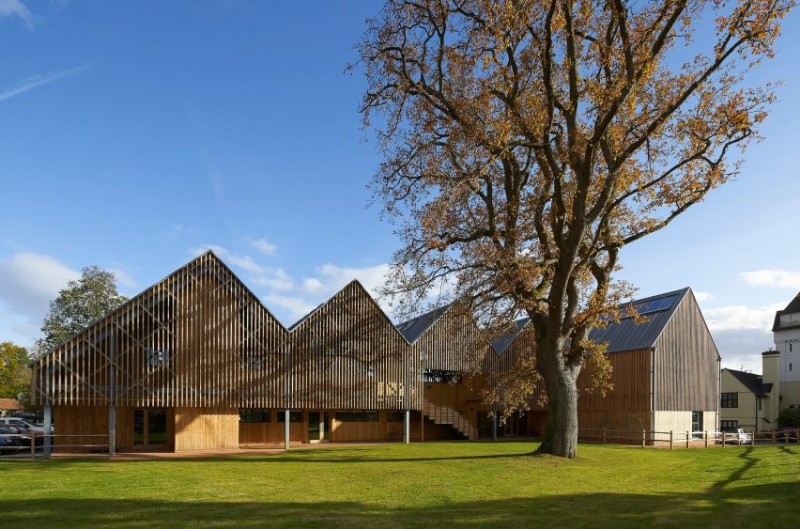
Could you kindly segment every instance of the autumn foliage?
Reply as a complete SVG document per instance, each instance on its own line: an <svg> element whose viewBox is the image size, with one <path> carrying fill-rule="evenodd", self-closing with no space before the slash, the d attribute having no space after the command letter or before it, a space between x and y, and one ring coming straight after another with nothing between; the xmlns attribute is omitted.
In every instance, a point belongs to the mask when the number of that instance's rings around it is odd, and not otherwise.
<svg viewBox="0 0 800 529"><path fill-rule="evenodd" d="M587 340L592 328L614 316L614 307L632 291L613 279L622 247L662 228L740 171L741 151L753 140L774 96L772 87L746 84L746 73L772 53L781 20L793 6L793 0L688 1L558 0L500 1L478 0L389 0L379 16L371 20L358 49L368 83L362 109L366 124L374 124L384 158L373 184L389 213L397 215L403 246L396 255L392 290L406 292L411 305L449 278L453 295L470 300L478 317L487 322L526 312L536 328L536 368L548 387L549 426L541 451L574 458L577 445L576 380L587 357L602 365L602 345Z"/></svg>

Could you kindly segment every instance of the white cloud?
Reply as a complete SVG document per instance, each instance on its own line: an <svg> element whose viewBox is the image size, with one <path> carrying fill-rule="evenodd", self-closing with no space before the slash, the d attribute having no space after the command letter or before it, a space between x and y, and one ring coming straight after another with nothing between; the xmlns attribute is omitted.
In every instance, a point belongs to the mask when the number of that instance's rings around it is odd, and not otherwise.
<svg viewBox="0 0 800 529"><path fill-rule="evenodd" d="M70 280L77 280L80 276L80 272L73 270L62 263L50 257L34 253L19 253L14 255L8 260L0 262L0 300L11 309L23 316L33 320L39 320L43 318L49 308L49 301L55 298L60 290L64 288Z"/></svg>
<svg viewBox="0 0 800 529"><path fill-rule="evenodd" d="M0 0L0 17L18 17L28 29L32 29L34 25L34 16L28 8L19 0Z"/></svg>
<svg viewBox="0 0 800 529"><path fill-rule="evenodd" d="M379 288L385 284L390 268L388 264L382 264L370 267L361 268L343 267L331 264L325 264L318 268L320 278L311 278L312 283L314 279L322 285L324 289L333 294L354 279L358 279L359 281L371 294L376 295Z"/></svg>
<svg viewBox="0 0 800 529"><path fill-rule="evenodd" d="M267 268L260 265L249 255L240 255L232 253L226 248L221 246L209 244L205 244L191 250L195 255L199 255L208 250L212 251L229 265L233 265L244 270L252 273L261 274L267 272Z"/></svg>
<svg viewBox="0 0 800 529"><path fill-rule="evenodd" d="M714 340L722 357L721 366L730 369L750 371L756 373L762 373L762 362L761 353L774 346L773 333L763 330L731 330L731 331L714 332Z"/></svg>
<svg viewBox="0 0 800 529"><path fill-rule="evenodd" d="M311 295L323 295L326 290L326 288L320 280L316 278L305 278L302 283L302 290L307 293Z"/></svg>
<svg viewBox="0 0 800 529"><path fill-rule="evenodd" d="M64 78L79 74L89 70L94 66L90 65L85 65L58 72L41 75L34 75L24 80L16 86L0 92L0 102L22 94L38 87L46 85Z"/></svg>
<svg viewBox="0 0 800 529"><path fill-rule="evenodd" d="M277 245L270 243L264 239L257 239L251 241L251 245L256 249L263 254L268 256L272 256L276 254L277 250Z"/></svg>
<svg viewBox="0 0 800 529"><path fill-rule="evenodd" d="M706 292L694 292L694 295L699 304L700 303L701 303L712 300L714 298L713 294Z"/></svg>
<svg viewBox="0 0 800 529"><path fill-rule="evenodd" d="M282 268L276 268L274 269L264 269L257 275L253 278L253 282L258 285L263 286L275 291L285 292L294 289L294 279L286 273Z"/></svg>
<svg viewBox="0 0 800 529"><path fill-rule="evenodd" d="M777 304L773 304L765 306L751 308L741 305L733 305L702 310L711 332L718 331L747 330L758 330L766 332L771 329L776 311L781 309L783 305Z"/></svg>
<svg viewBox="0 0 800 529"><path fill-rule="evenodd" d="M118 268L110 268L107 270L113 274L117 283L121 286L128 289L133 290L137 289L138 284L134 278L129 274L123 270Z"/></svg>
<svg viewBox="0 0 800 529"><path fill-rule="evenodd" d="M271 312L275 306L283 310L283 312L289 316L290 321L283 321L285 325L289 326L310 312L320 304L298 297L276 295L272 294L264 297L265 303L267 307ZM276 316L280 315L276 313Z"/></svg>
<svg viewBox="0 0 800 529"><path fill-rule="evenodd" d="M755 286L764 286L788 289L800 289L800 272L775 269L763 269L739 273L739 277L749 284Z"/></svg>

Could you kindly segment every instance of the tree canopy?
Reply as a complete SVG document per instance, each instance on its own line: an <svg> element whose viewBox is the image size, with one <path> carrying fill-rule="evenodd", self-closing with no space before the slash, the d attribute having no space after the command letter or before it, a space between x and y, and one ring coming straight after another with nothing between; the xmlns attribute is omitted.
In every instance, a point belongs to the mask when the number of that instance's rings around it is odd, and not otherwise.
<svg viewBox="0 0 800 529"><path fill-rule="evenodd" d="M36 342L39 355L46 354L68 339L128 300L118 293L114 274L94 266L83 268L81 278L69 282L50 303L50 309L44 320L42 328L43 337Z"/></svg>
<svg viewBox="0 0 800 529"><path fill-rule="evenodd" d="M31 371L28 364L29 360L28 353L26 349L11 342L2 342L0 345L0 397L7 398L18 398L20 393L28 393L30 390L31 376Z"/></svg>
<svg viewBox="0 0 800 529"><path fill-rule="evenodd" d="M413 305L444 278L453 278L455 296L467 300L482 319L489 321L527 313L535 327L535 366L547 387L548 427L540 451L568 457L577 455L577 379L587 358L608 373L603 345L589 341L590 330L615 316L616 305L633 292L629 286L613 280L621 248L661 229L740 171L739 153L754 139L774 97L772 87L747 84L746 73L763 58L771 56L781 20L794 4L793 0L694 1L676 0L629 2L622 0L388 0L379 16L371 20L358 48L368 83L361 110L367 125L376 120L383 160L372 185L389 213L396 216L403 245L396 255L391 291L407 293L406 302Z"/></svg>

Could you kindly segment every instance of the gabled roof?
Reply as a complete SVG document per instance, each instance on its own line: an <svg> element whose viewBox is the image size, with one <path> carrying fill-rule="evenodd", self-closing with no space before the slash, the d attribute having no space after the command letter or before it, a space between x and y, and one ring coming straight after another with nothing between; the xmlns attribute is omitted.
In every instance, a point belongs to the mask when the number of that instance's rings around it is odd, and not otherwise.
<svg viewBox="0 0 800 529"><path fill-rule="evenodd" d="M783 310L776 311L772 332L800 327L800 324L785 326L781 326L780 321L780 315L800 313L800 293L798 293Z"/></svg>
<svg viewBox="0 0 800 529"><path fill-rule="evenodd" d="M405 338L409 343L413 343L421 337L436 321L442 317L452 305L453 303L434 309L417 317L398 324L396 328Z"/></svg>
<svg viewBox="0 0 800 529"><path fill-rule="evenodd" d="M627 316L621 318L619 322L611 322L604 328L596 328L590 334L590 339L598 343L608 342L607 353L642 349L653 347L675 310L682 300L690 291L689 287L634 301L620 305L620 310L624 316L628 306L632 304L639 314L646 317L645 321L636 322L633 317Z"/></svg>
<svg viewBox="0 0 800 529"><path fill-rule="evenodd" d="M511 345L517 337L530 322L530 318L522 318L514 322L512 328L507 331L496 338L491 343L492 349L499 355L503 354Z"/></svg>
<svg viewBox="0 0 800 529"><path fill-rule="evenodd" d="M388 326L398 332L401 338L406 338L395 326L377 302L359 280L353 279L338 291L290 326L288 329L290 333L297 332L303 325L303 324L312 320L326 307L333 304L351 288L355 288L359 295L369 302L377 313L379 313L386 322Z"/></svg>
<svg viewBox="0 0 800 529"><path fill-rule="evenodd" d="M762 375L759 375L742 371L727 369L728 372L732 375L750 391L758 397L767 397L771 392L773 384L764 384L763 381Z"/></svg>
<svg viewBox="0 0 800 529"><path fill-rule="evenodd" d="M208 272L214 275L227 275L238 285L242 288L246 295L251 297L254 303L263 309L276 324L281 331L288 332L286 328L269 310L252 290L211 250L207 250L187 263L114 309L104 316L93 322L66 340L52 351L40 357L37 361L56 352L63 346L96 328L101 322L119 317L128 307L132 306L153 295L159 286L166 284L176 278L180 278L185 271L196 270Z"/></svg>

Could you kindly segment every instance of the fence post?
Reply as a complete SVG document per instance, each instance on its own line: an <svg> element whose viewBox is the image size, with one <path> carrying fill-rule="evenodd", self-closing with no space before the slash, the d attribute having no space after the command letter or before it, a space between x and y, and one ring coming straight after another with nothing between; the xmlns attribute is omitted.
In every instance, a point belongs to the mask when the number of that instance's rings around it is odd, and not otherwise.
<svg viewBox="0 0 800 529"><path fill-rule="evenodd" d="M705 431L704 432L704 448L708 448L708 434L707 430Z"/></svg>
<svg viewBox="0 0 800 529"><path fill-rule="evenodd" d="M607 438L607 430L604 426L603 431L602 444L606 444Z"/></svg>
<svg viewBox="0 0 800 529"><path fill-rule="evenodd" d="M35 459L35 445L36 433L32 431L30 431L30 443L31 441L30 447L31 459Z"/></svg>
<svg viewBox="0 0 800 529"><path fill-rule="evenodd" d="M669 449L672 450L673 448L674 438L674 434L673 430L670 430L669 445Z"/></svg>
<svg viewBox="0 0 800 529"><path fill-rule="evenodd" d="M773 429L771 432L771 444L774 446L776 443L776 431Z"/></svg>
<svg viewBox="0 0 800 529"><path fill-rule="evenodd" d="M642 448L645 448L646 444L646 431L644 428L642 431Z"/></svg>
<svg viewBox="0 0 800 529"><path fill-rule="evenodd" d="M688 431L686 431L686 448L689 448L690 442L690 432Z"/></svg>

